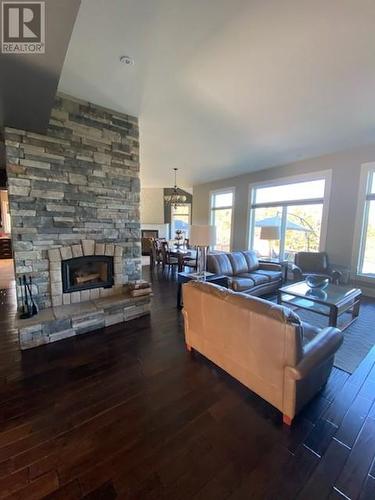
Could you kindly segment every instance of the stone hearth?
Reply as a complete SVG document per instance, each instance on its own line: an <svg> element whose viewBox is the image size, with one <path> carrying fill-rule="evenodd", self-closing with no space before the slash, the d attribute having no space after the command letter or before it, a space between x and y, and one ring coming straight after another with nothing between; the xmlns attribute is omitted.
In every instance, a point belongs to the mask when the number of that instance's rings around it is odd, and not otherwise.
<svg viewBox="0 0 375 500"><path fill-rule="evenodd" d="M130 297L125 287L121 293L108 297L75 304L58 306L42 310L37 316L24 320L16 319L16 327L19 333L20 346L22 350L28 349L90 332L114 324L128 321L149 314L150 310L150 297Z"/></svg>

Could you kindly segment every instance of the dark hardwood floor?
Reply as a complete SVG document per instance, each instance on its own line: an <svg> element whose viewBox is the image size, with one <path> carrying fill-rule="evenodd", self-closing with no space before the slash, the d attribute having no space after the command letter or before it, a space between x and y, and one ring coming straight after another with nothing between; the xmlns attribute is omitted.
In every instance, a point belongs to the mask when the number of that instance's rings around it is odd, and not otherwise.
<svg viewBox="0 0 375 500"><path fill-rule="evenodd" d="M155 273L152 316L22 353L18 349L13 323L15 308L13 292L0 291L0 498L36 499L46 497L53 499L202 499L344 499L375 499L375 348L371 352L352 376L335 368L325 389L299 416L291 429L283 427L280 413L199 355L191 356L185 349L181 313L176 310L176 283Z"/></svg>

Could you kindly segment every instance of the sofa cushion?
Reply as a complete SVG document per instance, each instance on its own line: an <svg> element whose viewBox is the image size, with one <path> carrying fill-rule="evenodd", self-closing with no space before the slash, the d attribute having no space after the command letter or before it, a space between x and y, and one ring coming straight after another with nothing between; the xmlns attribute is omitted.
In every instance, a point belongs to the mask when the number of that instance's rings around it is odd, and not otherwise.
<svg viewBox="0 0 375 500"><path fill-rule="evenodd" d="M222 253L215 254L209 254L207 260L208 267L208 271L216 274L220 274L230 276L233 274L233 270L230 259L229 260L228 254Z"/></svg>
<svg viewBox="0 0 375 500"><path fill-rule="evenodd" d="M241 252L244 256L247 262L248 272L250 272L254 271L258 269L259 265L258 259L255 252L253 251L243 251L245 252Z"/></svg>
<svg viewBox="0 0 375 500"><path fill-rule="evenodd" d="M230 259L233 270L233 275L238 275L242 273L247 273L248 271L248 266L247 261L245 257L242 252L233 252L228 254L229 259Z"/></svg>
<svg viewBox="0 0 375 500"><path fill-rule="evenodd" d="M265 276L267 277L269 281L278 281L282 279L282 274L284 274L280 271L274 271L268 270L260 269L254 272L257 274L260 274Z"/></svg>
<svg viewBox="0 0 375 500"><path fill-rule="evenodd" d="M237 277L242 278L249 279L253 280L255 286L262 285L260 284L265 284L269 283L269 279L268 277L254 272L255 273L242 273Z"/></svg>
<svg viewBox="0 0 375 500"><path fill-rule="evenodd" d="M243 292L249 290L255 286L255 281L250 278L237 277L233 277L231 280L232 287L234 291L239 292Z"/></svg>

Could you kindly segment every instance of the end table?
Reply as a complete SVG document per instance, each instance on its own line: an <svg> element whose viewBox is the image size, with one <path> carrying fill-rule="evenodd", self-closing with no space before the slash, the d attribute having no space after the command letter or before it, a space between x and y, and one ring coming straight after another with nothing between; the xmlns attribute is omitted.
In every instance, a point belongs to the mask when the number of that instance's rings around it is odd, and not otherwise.
<svg viewBox="0 0 375 500"><path fill-rule="evenodd" d="M182 294L182 285L192 280L198 280L198 275L196 273L178 272L177 283L178 287L177 292L177 308L180 309L183 307ZM211 273L205 272L205 281L219 285L228 288L228 277L223 275L219 275Z"/></svg>

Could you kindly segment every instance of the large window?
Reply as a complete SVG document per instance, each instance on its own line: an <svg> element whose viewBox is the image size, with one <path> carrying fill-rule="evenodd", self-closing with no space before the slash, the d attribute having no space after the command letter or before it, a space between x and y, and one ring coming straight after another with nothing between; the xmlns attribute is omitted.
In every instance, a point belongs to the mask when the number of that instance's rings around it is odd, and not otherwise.
<svg viewBox="0 0 375 500"><path fill-rule="evenodd" d="M171 206L171 236L173 239L177 230L181 230L185 238L189 238L189 229L191 222L191 206L190 202L185 204L180 204L176 206Z"/></svg>
<svg viewBox="0 0 375 500"><path fill-rule="evenodd" d="M249 247L255 251L260 258L276 259L294 261L294 254L301 251L318 251L324 246L323 229L326 212L329 187L329 173L322 173L308 180L292 181L280 181L267 185L252 186L250 196L250 230Z"/></svg>
<svg viewBox="0 0 375 500"><path fill-rule="evenodd" d="M358 273L364 275L375 278L375 166L374 168L368 169L366 173L365 199L362 233L360 248L358 267Z"/></svg>
<svg viewBox="0 0 375 500"><path fill-rule="evenodd" d="M233 212L234 190L232 189L226 189L228 190L218 191L211 193L211 224L216 226L216 244L214 248L215 250L226 251L230 251L231 247L232 219Z"/></svg>

